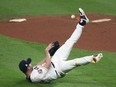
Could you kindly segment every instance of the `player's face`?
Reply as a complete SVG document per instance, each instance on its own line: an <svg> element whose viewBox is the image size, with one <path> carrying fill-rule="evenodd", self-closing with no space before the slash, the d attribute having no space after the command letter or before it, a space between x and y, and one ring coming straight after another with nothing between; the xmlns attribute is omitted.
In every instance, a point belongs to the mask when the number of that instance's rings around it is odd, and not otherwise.
<svg viewBox="0 0 116 87"><path fill-rule="evenodd" d="M28 68L31 69L33 68L31 64L29 64Z"/></svg>

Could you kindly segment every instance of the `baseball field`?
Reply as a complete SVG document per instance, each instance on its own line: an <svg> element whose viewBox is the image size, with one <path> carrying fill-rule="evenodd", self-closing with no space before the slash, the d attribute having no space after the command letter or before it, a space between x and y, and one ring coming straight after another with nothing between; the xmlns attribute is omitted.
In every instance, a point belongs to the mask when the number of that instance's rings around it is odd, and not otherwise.
<svg viewBox="0 0 116 87"><path fill-rule="evenodd" d="M1 0L0 5L0 87L46 87L44 86L51 87L106 87L116 87L116 31L116 0ZM23 74L21 72L18 67L19 61L30 57L33 59L32 63L33 65L37 64L40 60L44 58L45 54L44 53L44 49L46 48L47 44L53 41L57 40L60 42L61 46L65 41L70 36L74 29L78 21L76 19L72 19L69 17L73 14L75 14L77 18L78 16L78 9L79 7L83 8L87 14L90 19L90 24L86 25L82 35L80 39L75 45L70 54L69 59L72 59L77 57L81 57L98 53L102 52L104 56L102 60L96 64L91 64L84 66L78 67L70 72L68 74L66 77L54 81L50 84L33 84L26 81ZM27 21L19 22L9 22L9 20L14 19L16 18L25 18L26 20ZM109 19L109 21L96 22L92 22L97 20L98 21L102 19Z"/></svg>

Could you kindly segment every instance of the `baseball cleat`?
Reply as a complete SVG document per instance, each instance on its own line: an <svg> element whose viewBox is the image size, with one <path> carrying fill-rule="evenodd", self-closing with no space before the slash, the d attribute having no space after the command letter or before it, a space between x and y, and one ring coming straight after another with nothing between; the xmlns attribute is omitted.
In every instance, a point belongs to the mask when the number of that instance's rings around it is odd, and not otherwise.
<svg viewBox="0 0 116 87"><path fill-rule="evenodd" d="M89 23L89 20L84 11L82 8L79 8L80 18L80 22L78 22L82 25L86 25L84 24Z"/></svg>
<svg viewBox="0 0 116 87"><path fill-rule="evenodd" d="M92 55L93 57L93 58L91 62L93 63L97 63L103 56L103 54L101 53Z"/></svg>

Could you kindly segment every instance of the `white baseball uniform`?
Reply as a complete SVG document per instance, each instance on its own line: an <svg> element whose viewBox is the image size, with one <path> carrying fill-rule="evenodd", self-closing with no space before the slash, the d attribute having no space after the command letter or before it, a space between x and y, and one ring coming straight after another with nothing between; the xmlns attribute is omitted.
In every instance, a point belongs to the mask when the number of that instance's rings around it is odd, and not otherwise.
<svg viewBox="0 0 116 87"><path fill-rule="evenodd" d="M48 70L41 65L34 67L34 68L30 76L31 81L34 82L49 82L65 75L65 73L66 73L79 65L83 65L88 63L91 62L92 58L93 58L91 54L91 56L88 56L80 58L76 58L72 60L67 60L67 59L74 44L74 43L78 42L77 41L80 37L82 33L82 31L84 27L85 26L81 26L80 24L77 24L76 28L69 39L56 51L51 60L52 61L51 66Z"/></svg>

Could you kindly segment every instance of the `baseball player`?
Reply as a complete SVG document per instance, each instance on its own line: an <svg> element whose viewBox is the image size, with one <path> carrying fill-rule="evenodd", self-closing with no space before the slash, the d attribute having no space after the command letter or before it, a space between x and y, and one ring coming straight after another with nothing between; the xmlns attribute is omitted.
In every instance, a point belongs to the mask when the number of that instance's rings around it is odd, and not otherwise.
<svg viewBox="0 0 116 87"><path fill-rule="evenodd" d="M103 57L102 53L97 54L83 57L81 58L75 58L71 60L67 60L68 57L73 46L77 41L80 37L82 33L82 31L84 27L89 21L89 20L84 12L81 8L79 8L80 16L80 20L76 27L76 28L70 37L62 46L58 48L54 54L54 55L51 56L49 50L54 47L54 44L52 43L49 44L45 50L45 55L46 55L44 59L36 65L33 67L32 68L31 62L31 58L29 58L26 60L24 60L20 61L19 66L20 70L26 75L26 79L31 82L36 83L48 83L52 81L52 80L56 80L58 78L64 77L66 74L68 72L76 67L90 63L96 63Z"/></svg>

